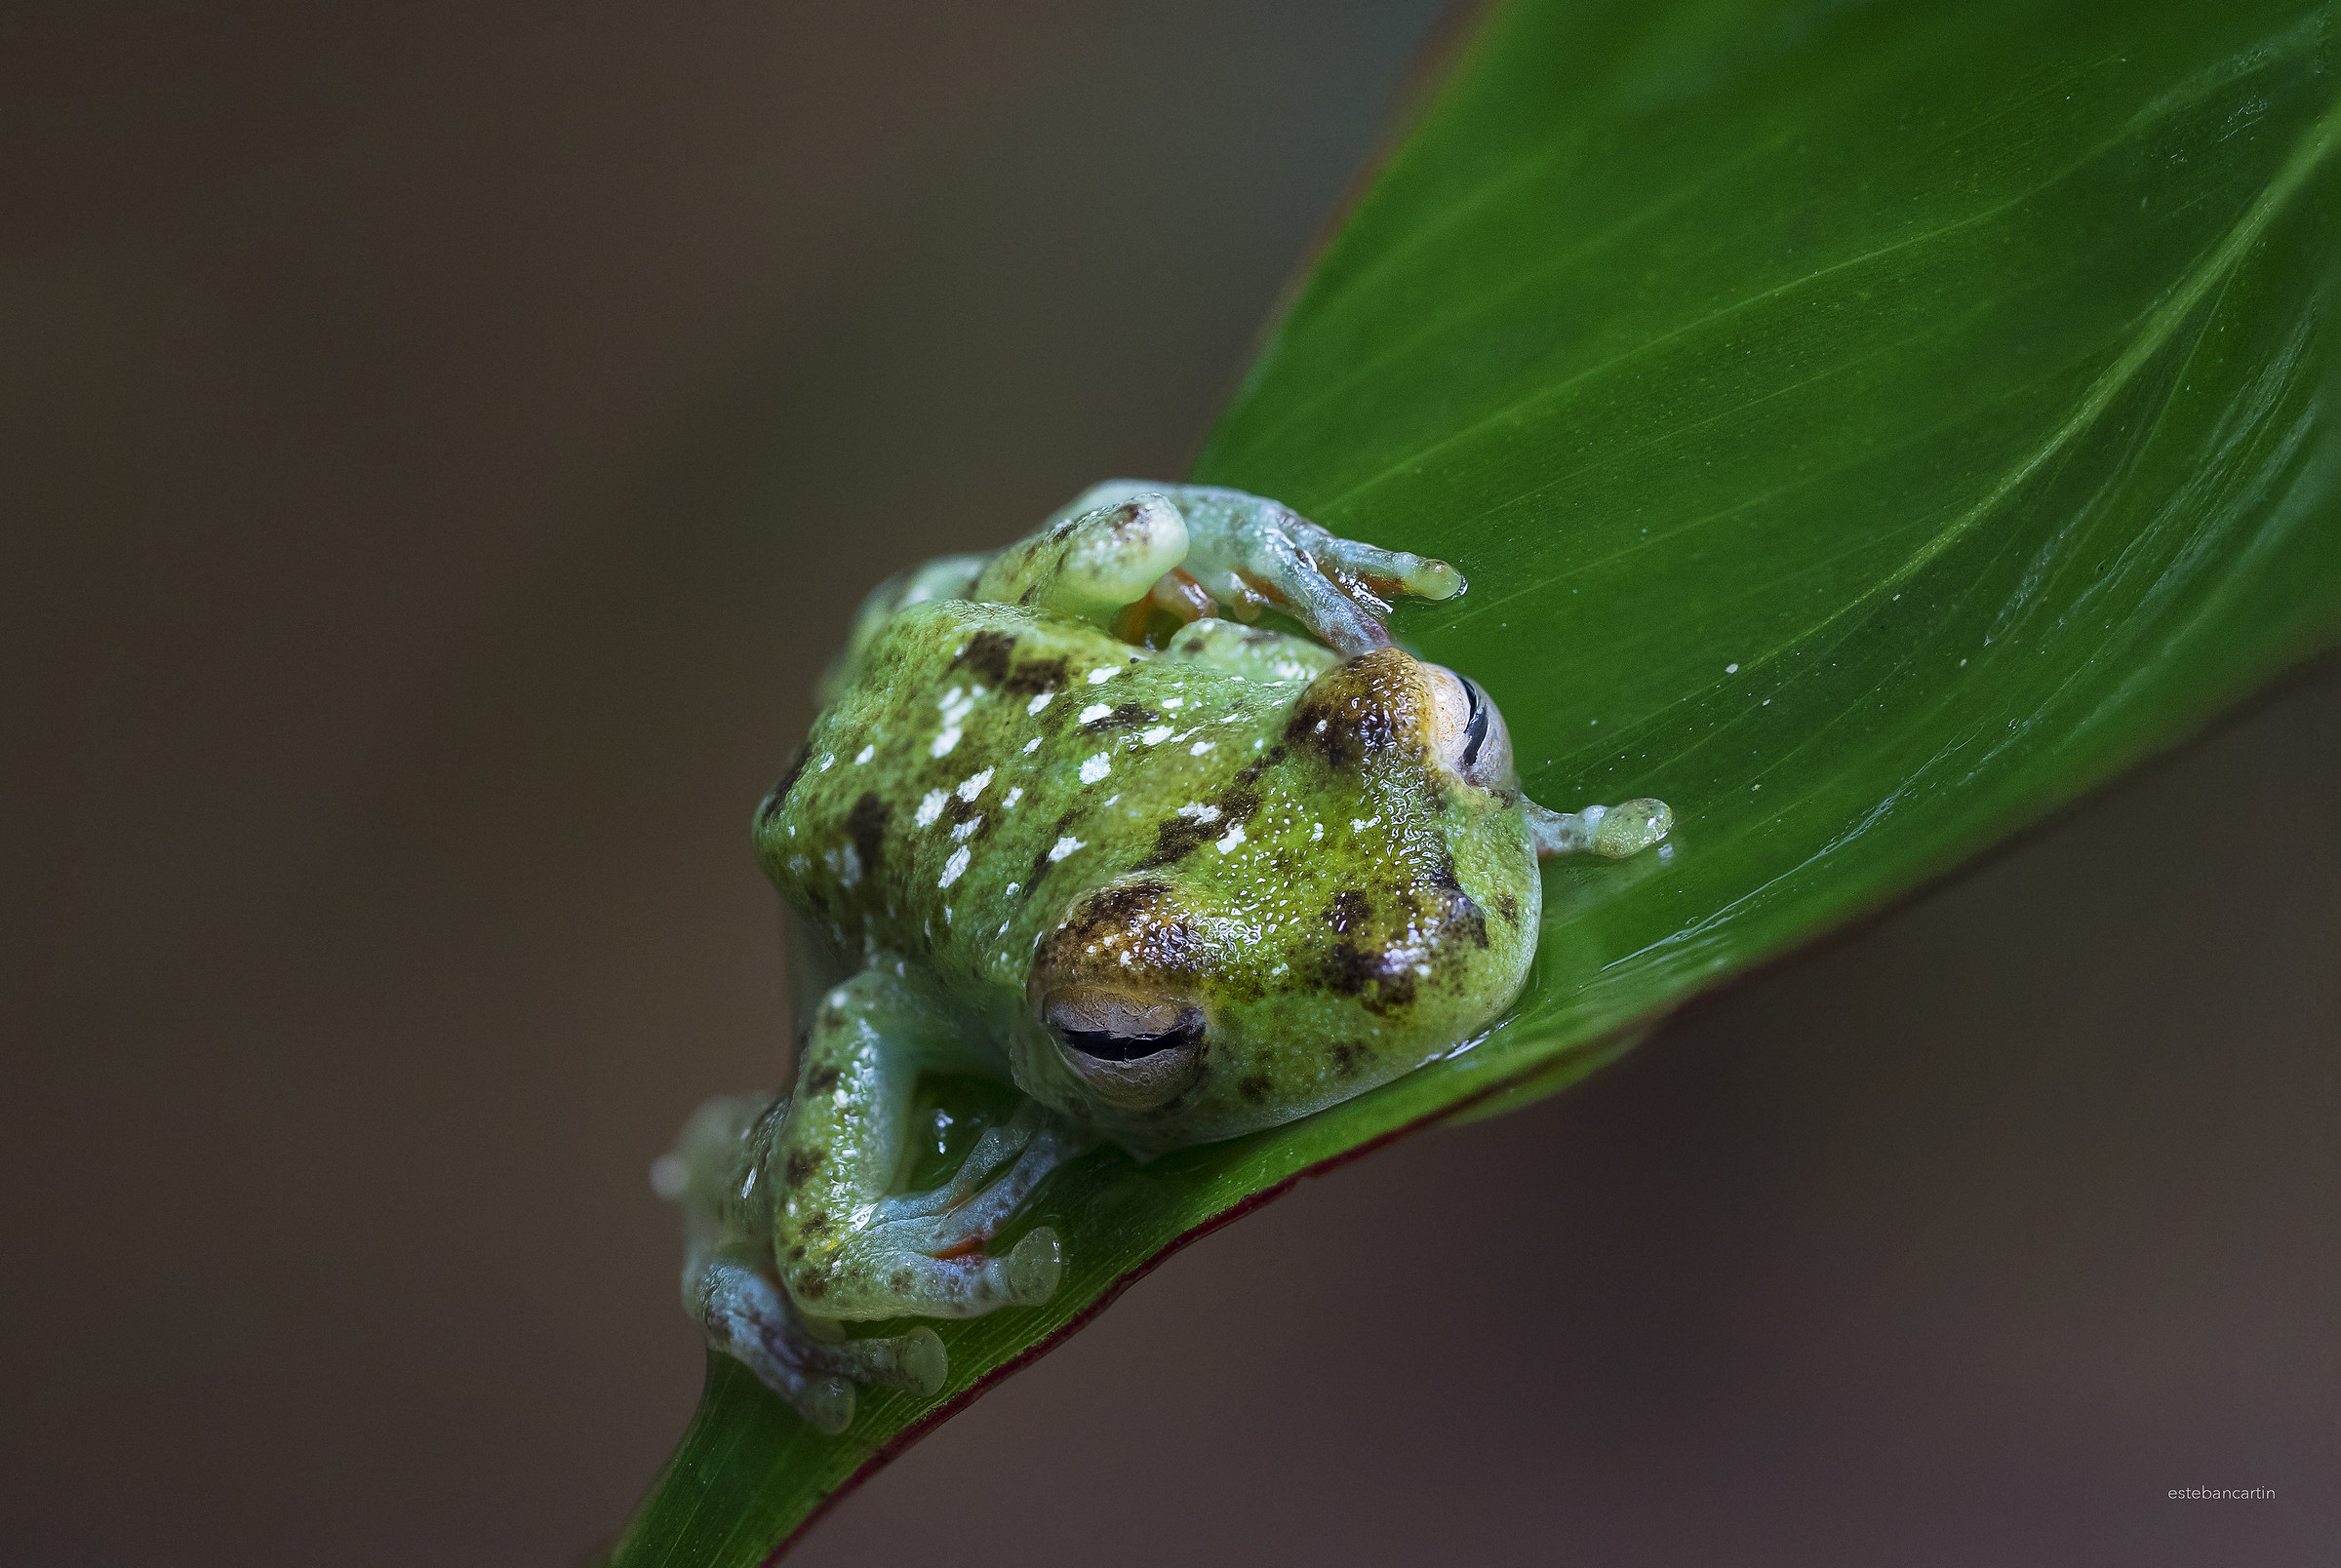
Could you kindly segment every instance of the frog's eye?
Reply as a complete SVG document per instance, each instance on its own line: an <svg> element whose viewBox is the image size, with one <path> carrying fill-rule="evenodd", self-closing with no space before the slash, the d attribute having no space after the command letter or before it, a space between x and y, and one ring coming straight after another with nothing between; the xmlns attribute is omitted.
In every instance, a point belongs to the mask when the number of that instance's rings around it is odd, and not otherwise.
<svg viewBox="0 0 2341 1568"><path fill-rule="evenodd" d="M1476 684L1467 678L1458 677L1465 688L1469 701L1469 713L1459 765L1465 772L1471 770L1485 744L1492 709Z"/></svg>
<svg viewBox="0 0 2341 1568"><path fill-rule="evenodd" d="M1477 684L1442 667L1426 665L1424 670L1433 697L1431 722L1433 745L1440 761L1468 782L1486 789L1502 789L1511 785L1514 765L1509 734L1499 712Z"/></svg>
<svg viewBox="0 0 2341 1568"><path fill-rule="evenodd" d="M1071 986L1052 991L1043 1008L1044 1019L1065 1061L1102 1100L1126 1110L1152 1110L1174 1099L1200 1078L1205 1052L1205 1020L1199 1008L1179 1000L1142 997L1110 987Z"/></svg>

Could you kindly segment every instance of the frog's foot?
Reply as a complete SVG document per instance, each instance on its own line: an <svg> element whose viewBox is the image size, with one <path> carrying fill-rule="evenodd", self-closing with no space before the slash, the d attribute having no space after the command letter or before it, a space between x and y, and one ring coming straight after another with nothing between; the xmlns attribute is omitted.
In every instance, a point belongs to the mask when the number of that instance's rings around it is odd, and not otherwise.
<svg viewBox="0 0 2341 1568"><path fill-rule="evenodd" d="M948 1369L948 1355L933 1330L921 1327L903 1335L851 1340L814 1337L776 1281L739 1261L718 1258L699 1272L694 1308L711 1347L744 1362L766 1386L783 1397L818 1431L841 1432L854 1414L854 1383L874 1383L931 1395L940 1390Z"/></svg>
<svg viewBox="0 0 2341 1568"><path fill-rule="evenodd" d="M1210 608L1209 601L1225 602L1239 620L1252 620L1263 607L1279 608L1345 656L1390 645L1386 624L1393 600L1402 594L1441 601L1465 591L1464 577L1445 562L1340 538L1278 502L1240 491L1208 487L1170 487L1166 491L1181 510L1189 535L1185 557L1168 591L1158 584L1155 600L1190 618Z"/></svg>
<svg viewBox="0 0 2341 1568"><path fill-rule="evenodd" d="M1647 798L1628 801L1614 807L1591 805L1576 813L1554 812L1532 802L1525 803L1538 856L1589 851L1611 859L1624 859L1664 840L1673 823L1673 811L1664 802Z"/></svg>
<svg viewBox="0 0 2341 1568"><path fill-rule="evenodd" d="M1061 1249L1053 1228L1035 1227L1001 1255L990 1251L991 1239L1047 1174L1085 1146L1068 1128L1028 1103L1009 1124L989 1129L950 1182L933 1191L887 1197L873 1205L866 1220L831 1246L816 1235L788 1247L787 1283L799 1305L830 1316L860 1319L905 1315L959 1317L979 1315L1005 1306L1036 1305L1053 1296L1061 1274Z"/></svg>

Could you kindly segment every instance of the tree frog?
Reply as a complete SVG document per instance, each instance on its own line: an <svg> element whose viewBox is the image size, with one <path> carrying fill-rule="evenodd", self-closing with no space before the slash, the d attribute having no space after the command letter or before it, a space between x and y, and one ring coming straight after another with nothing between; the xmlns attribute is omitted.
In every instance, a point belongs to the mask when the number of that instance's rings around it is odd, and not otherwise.
<svg viewBox="0 0 2341 1568"><path fill-rule="evenodd" d="M1653 799L1557 813L1522 795L1503 720L1478 685L1393 646L1385 622L1395 597L1452 598L1466 585L1447 563L1338 538L1275 501L1223 488L1114 482L1090 490L1015 545L932 563L879 587L859 613L806 746L754 815L756 854L799 921L795 982L807 1007L793 1088L776 1098L711 1101L653 1174L686 1213L685 1305L714 1348L738 1358L820 1431L843 1430L859 1382L937 1392L948 1358L932 1329L848 1339L845 1320L967 1316L1048 1301L1058 1284L1061 1241L1046 1227L996 1252L989 1242L1051 1168L1105 1140L1139 1156L1284 1123L1366 1091L1479 1037L1524 986L1540 924L1539 856L1578 850L1622 859L1664 838L1672 812ZM926 1071L984 1074L1023 1096L939 1189L906 1192L914 1089ZM1308 635L1258 621L1270 608Z"/></svg>

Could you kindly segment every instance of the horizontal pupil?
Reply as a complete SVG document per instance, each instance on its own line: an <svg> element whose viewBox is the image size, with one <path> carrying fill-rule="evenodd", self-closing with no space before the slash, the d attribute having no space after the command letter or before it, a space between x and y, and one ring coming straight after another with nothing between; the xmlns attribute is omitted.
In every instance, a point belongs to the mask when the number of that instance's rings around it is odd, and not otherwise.
<svg viewBox="0 0 2341 1568"><path fill-rule="evenodd" d="M1065 1043L1086 1055L1103 1060L1123 1062L1136 1060L1190 1042L1200 1035L1200 1028L1181 1028L1158 1034L1135 1036L1114 1034L1109 1032L1063 1029L1059 1032Z"/></svg>

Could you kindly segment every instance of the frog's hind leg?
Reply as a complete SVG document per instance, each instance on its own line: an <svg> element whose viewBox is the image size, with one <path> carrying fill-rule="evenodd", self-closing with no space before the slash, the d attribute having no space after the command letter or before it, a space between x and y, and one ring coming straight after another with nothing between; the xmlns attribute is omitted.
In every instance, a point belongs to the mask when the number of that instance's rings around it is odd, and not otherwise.
<svg viewBox="0 0 2341 1568"><path fill-rule="evenodd" d="M1182 511L1189 538L1182 569L1209 595L1231 606L1239 619L1250 620L1264 607L1280 608L1339 652L1348 655L1390 645L1386 624L1392 599L1405 595L1442 601L1465 591L1464 577L1448 563L1339 537L1273 499L1217 487L1172 486L1163 491Z"/></svg>
<svg viewBox="0 0 2341 1568"><path fill-rule="evenodd" d="M954 1064L960 1024L886 969L872 968L829 992L816 1011L801 1061L796 1096L773 1142L772 1168L777 1180L773 1236L781 1278L800 1311L829 1318L865 1319L909 1315L962 1318L1052 1296L1060 1274L1058 1241L1051 1228L1035 1228L1003 1256L990 1253L989 1238L1044 1175L1080 1147L1069 1131L1035 1107L986 1135L954 1181L933 1193L896 1196L893 1192L903 1165L911 1092L924 1066Z"/></svg>
<svg viewBox="0 0 2341 1568"><path fill-rule="evenodd" d="M932 1330L922 1328L903 1335L848 1341L815 1333L779 1285L771 1251L771 1188L765 1172L774 1131L786 1116L786 1097L767 1102L744 1097L712 1100L687 1124L676 1151L654 1165L653 1187L684 1208L687 1242L682 1291L686 1312L701 1326L711 1348L737 1358L819 1431L839 1432L852 1421L855 1382L879 1383L929 1394L939 1391L947 1369L947 1355Z"/></svg>
<svg viewBox="0 0 2341 1568"><path fill-rule="evenodd" d="M1178 506L1158 491L1115 496L1077 513L1062 514L990 559L968 594L976 601L1018 605L1110 629L1125 608L1147 597L1161 578L1177 567L1188 551L1188 533Z"/></svg>

